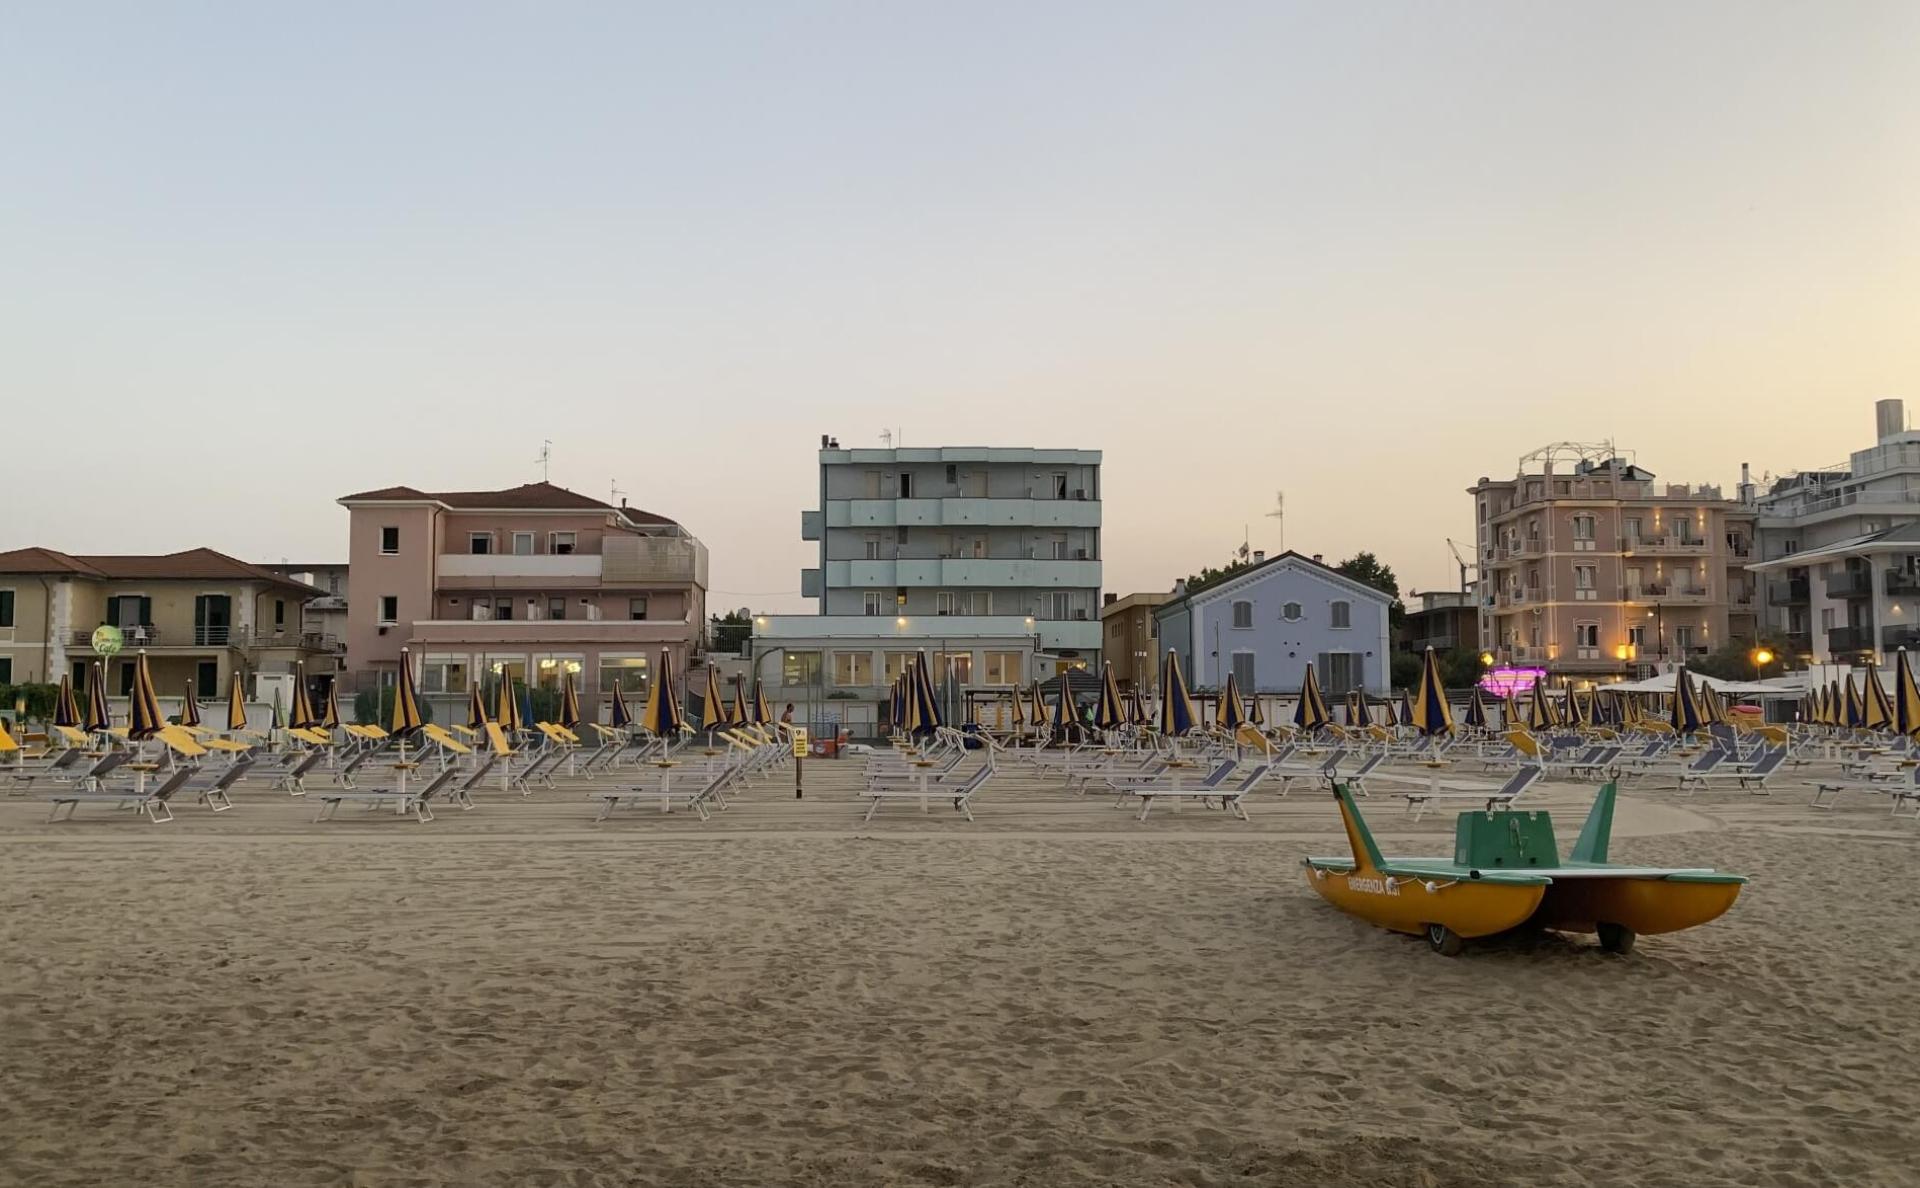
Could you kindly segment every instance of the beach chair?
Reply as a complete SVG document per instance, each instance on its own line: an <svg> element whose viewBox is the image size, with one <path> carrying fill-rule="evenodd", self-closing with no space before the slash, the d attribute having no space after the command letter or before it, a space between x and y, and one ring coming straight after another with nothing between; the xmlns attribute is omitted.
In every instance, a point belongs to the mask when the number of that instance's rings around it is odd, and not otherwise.
<svg viewBox="0 0 1920 1188"><path fill-rule="evenodd" d="M282 790L297 798L306 795L305 778L328 757L325 748L314 748L297 754L286 768L281 771L271 786L272 790Z"/></svg>
<svg viewBox="0 0 1920 1188"><path fill-rule="evenodd" d="M869 787L861 794L869 798L869 804L863 820L871 821L879 807L890 800L918 799L923 813L927 812L929 804L934 799L950 801L954 809L970 822L974 821L969 806L970 799L992 777L995 767L990 759L983 762L965 779L957 783L930 781L925 787L885 786Z"/></svg>
<svg viewBox="0 0 1920 1188"><path fill-rule="evenodd" d="M1751 765L1734 766L1723 761L1706 770L1681 772L1678 776L1678 788L1688 794L1716 783L1731 783L1760 795L1768 795L1767 783L1772 774L1784 764L1787 752L1785 747L1769 750Z"/></svg>
<svg viewBox="0 0 1920 1188"><path fill-rule="evenodd" d="M466 812L476 807L471 796L472 792L482 782L499 760L499 756L492 754L486 754L479 761L474 769L452 786L447 799Z"/></svg>
<svg viewBox="0 0 1920 1188"><path fill-rule="evenodd" d="M1810 806L1829 810L1837 806L1839 795L1845 792L1857 792L1873 795L1889 796L1892 800L1892 812L1897 816L1908 799L1920 806L1920 766L1914 766L1898 779L1868 778L1817 783Z"/></svg>
<svg viewBox="0 0 1920 1188"><path fill-rule="evenodd" d="M1389 760L1389 752L1381 751L1367 756L1354 772L1339 778L1346 783L1350 791L1362 796L1368 796L1369 792L1366 785L1367 777Z"/></svg>
<svg viewBox="0 0 1920 1188"><path fill-rule="evenodd" d="M636 807L646 804L657 804L662 813L670 812L675 805L692 810L702 822L710 820L709 801L725 806L721 799L725 785L733 778L737 769L726 765L712 771L704 783L695 786L682 775L681 786L676 788L667 783L654 787L635 786L597 790L589 794L589 798L601 800L603 806L595 818L595 824L605 821L620 807Z"/></svg>
<svg viewBox="0 0 1920 1188"><path fill-rule="evenodd" d="M231 788L244 778L253 765L253 760L244 759L237 762L220 767L212 783L197 791L196 801L207 804L214 813L222 812L234 807L228 794Z"/></svg>
<svg viewBox="0 0 1920 1188"><path fill-rule="evenodd" d="M400 816L410 815L421 824L434 820L430 802L457 777L458 770L450 767L441 771L430 781L402 792L397 789L375 790L357 790L337 789L314 793L321 806L314 819L315 823L333 819L340 804L348 800L358 801L371 810L392 806Z"/></svg>
<svg viewBox="0 0 1920 1188"><path fill-rule="evenodd" d="M1442 791L1431 789L1402 793L1407 802L1407 809L1415 821L1419 820L1436 801L1483 801L1488 812L1510 807L1524 791L1543 776L1543 770L1538 764L1525 764L1516 769L1503 784L1495 788L1482 790L1454 790Z"/></svg>
<svg viewBox="0 0 1920 1188"><path fill-rule="evenodd" d="M1337 775L1339 766L1347 757L1350 752L1343 748L1336 748L1323 760L1314 762L1311 756L1305 756L1301 763L1272 764L1272 774L1279 776L1281 780L1279 796L1284 799L1295 780L1325 779L1330 785Z"/></svg>
<svg viewBox="0 0 1920 1188"><path fill-rule="evenodd" d="M1223 785L1210 788L1197 786L1189 788L1167 787L1151 787L1134 789L1131 794L1142 801L1142 808L1135 821L1145 822L1155 801L1162 799L1172 801L1177 813L1180 800L1196 800L1205 807L1212 807L1215 801L1218 807L1243 821L1249 820L1242 804L1243 799L1270 773L1270 765L1261 764L1248 771L1237 784Z"/></svg>
<svg viewBox="0 0 1920 1188"><path fill-rule="evenodd" d="M533 795L536 783L548 788L554 788L552 776L554 769L568 757L568 749L558 745L550 745L534 753L533 758L509 778L509 788L518 787L523 798Z"/></svg>
<svg viewBox="0 0 1920 1188"><path fill-rule="evenodd" d="M71 820L80 803L100 803L134 807L140 815L157 824L174 820L168 801L193 777L194 768L183 766L173 771L167 778L148 787L144 793L138 793L132 788L113 790L85 790L77 789L47 794L45 798L52 803L48 821ZM64 817L60 814L63 806L66 810Z"/></svg>
<svg viewBox="0 0 1920 1188"><path fill-rule="evenodd" d="M6 769L11 786L8 795L19 794L30 788L40 778L70 782L74 775L84 770L85 753L77 747L66 747L58 753L38 763L23 763Z"/></svg>
<svg viewBox="0 0 1920 1188"><path fill-rule="evenodd" d="M1219 795L1218 791L1239 764L1229 757L1220 761L1202 777L1192 784L1176 787L1164 773L1156 780L1132 785L1123 785L1114 789L1118 794L1113 807L1126 807L1129 799L1150 795L1171 795L1177 791L1212 796ZM1272 765L1264 765L1269 772Z"/></svg>

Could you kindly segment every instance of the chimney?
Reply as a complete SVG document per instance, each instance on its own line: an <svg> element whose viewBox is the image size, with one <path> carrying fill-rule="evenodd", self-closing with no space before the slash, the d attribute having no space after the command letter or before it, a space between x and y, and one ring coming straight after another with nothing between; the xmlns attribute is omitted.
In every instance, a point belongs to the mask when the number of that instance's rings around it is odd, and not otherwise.
<svg viewBox="0 0 1920 1188"><path fill-rule="evenodd" d="M1750 465L1744 461L1741 465L1741 477L1736 499L1742 504L1750 506L1754 503L1755 492L1750 475Z"/></svg>
<svg viewBox="0 0 1920 1188"><path fill-rule="evenodd" d="M822 434L820 440L820 447L822 450L829 448L830 439L829 435Z"/></svg>
<svg viewBox="0 0 1920 1188"><path fill-rule="evenodd" d="M1178 579L1175 584L1172 591L1173 596L1177 598L1185 596L1187 592L1187 584L1185 579Z"/></svg>
<svg viewBox="0 0 1920 1188"><path fill-rule="evenodd" d="M1266 560L1266 554L1264 550L1254 550L1252 554L1252 563L1259 564Z"/></svg>
<svg viewBox="0 0 1920 1188"><path fill-rule="evenodd" d="M1903 400L1896 398L1878 400L1875 405L1878 441L1885 442L1905 431Z"/></svg>
<svg viewBox="0 0 1920 1188"><path fill-rule="evenodd" d="M1323 554L1319 553L1313 553L1311 560L1316 563L1324 564Z"/></svg>
<svg viewBox="0 0 1920 1188"><path fill-rule="evenodd" d="M1103 605L1108 606L1112 605L1118 601L1118 594L1111 592L1104 593Z"/></svg>

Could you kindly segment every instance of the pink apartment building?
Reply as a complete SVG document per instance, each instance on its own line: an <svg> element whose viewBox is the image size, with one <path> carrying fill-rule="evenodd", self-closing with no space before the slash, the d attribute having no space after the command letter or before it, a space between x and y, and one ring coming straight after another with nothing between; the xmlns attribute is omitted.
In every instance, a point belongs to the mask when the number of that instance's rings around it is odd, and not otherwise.
<svg viewBox="0 0 1920 1188"><path fill-rule="evenodd" d="M1529 454L1512 480L1481 479L1473 488L1481 578L1477 588L1481 643L1498 664L1542 668L1555 676L1602 681L1649 674L1756 634L1755 578L1744 568L1753 557L1754 508L1722 497L1718 487L1655 482L1655 475L1613 455L1610 448L1560 445Z"/></svg>
<svg viewBox="0 0 1920 1188"><path fill-rule="evenodd" d="M703 643L708 562L706 547L676 522L635 508L611 504L543 482L500 491L434 492L398 487L347 495L337 501L350 511L349 567L354 594L348 606L347 689L393 682L402 647L415 659L422 692L434 702L439 721L461 715L470 682L504 675L532 684L557 684L563 671L573 671L585 711L604 720L614 687L643 698L664 647L680 675Z"/></svg>

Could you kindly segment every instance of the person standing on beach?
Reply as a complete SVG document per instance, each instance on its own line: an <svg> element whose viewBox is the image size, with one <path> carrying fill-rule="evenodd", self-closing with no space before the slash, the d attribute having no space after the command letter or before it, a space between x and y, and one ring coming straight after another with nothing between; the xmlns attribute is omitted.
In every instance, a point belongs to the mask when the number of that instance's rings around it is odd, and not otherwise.
<svg viewBox="0 0 1920 1188"><path fill-rule="evenodd" d="M791 725L793 720L794 712L794 703L787 703L780 718L781 724Z"/></svg>

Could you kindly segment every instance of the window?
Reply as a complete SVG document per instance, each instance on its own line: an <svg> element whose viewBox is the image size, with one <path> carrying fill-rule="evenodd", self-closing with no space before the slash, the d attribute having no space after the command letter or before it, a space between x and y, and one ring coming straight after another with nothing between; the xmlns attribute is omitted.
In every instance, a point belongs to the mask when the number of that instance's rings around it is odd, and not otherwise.
<svg viewBox="0 0 1920 1188"><path fill-rule="evenodd" d="M487 621L491 619L492 609L490 603L482 599L474 599L471 604L469 618L474 621ZM452 600L456 606L458 600Z"/></svg>
<svg viewBox="0 0 1920 1188"><path fill-rule="evenodd" d="M0 656L0 685L12 684L12 666L13 662L11 656Z"/></svg>
<svg viewBox="0 0 1920 1188"><path fill-rule="evenodd" d="M817 684L821 676L821 657L819 652L785 652L783 659L783 683L790 686Z"/></svg>
<svg viewBox="0 0 1920 1188"><path fill-rule="evenodd" d="M881 558L881 540L879 534L867 534L864 540L864 555L866 560L877 560Z"/></svg>
<svg viewBox="0 0 1920 1188"><path fill-rule="evenodd" d="M1598 637L1599 625L1593 622L1584 622L1575 624L1575 639L1576 647L1583 649L1596 649L1599 645Z"/></svg>
<svg viewBox="0 0 1920 1188"><path fill-rule="evenodd" d="M1589 514L1579 514L1572 517L1573 538L1577 541L1592 541L1595 537L1595 517Z"/></svg>
<svg viewBox="0 0 1920 1188"><path fill-rule="evenodd" d="M958 486L958 477L957 465L948 463L945 467L945 473L946 483L950 486Z"/></svg>
<svg viewBox="0 0 1920 1188"><path fill-rule="evenodd" d="M284 627L285 621L285 601L276 599L274 605L274 623L276 628Z"/></svg>
<svg viewBox="0 0 1920 1188"><path fill-rule="evenodd" d="M1286 602L1281 609L1281 616L1284 621L1297 622L1303 617L1303 609L1301 604L1297 602Z"/></svg>
<svg viewBox="0 0 1920 1188"><path fill-rule="evenodd" d="M1236 600L1231 605L1231 617L1232 627L1236 629L1250 629L1253 625L1253 605L1251 601L1245 600Z"/></svg>
<svg viewBox="0 0 1920 1188"><path fill-rule="evenodd" d="M977 590L972 592L970 613L983 616L992 614L992 592L988 590Z"/></svg>
<svg viewBox="0 0 1920 1188"><path fill-rule="evenodd" d="M991 685L1019 685L1022 681L1022 653L1015 651L989 651L984 654L984 683Z"/></svg>
<svg viewBox="0 0 1920 1188"><path fill-rule="evenodd" d="M566 598L557 596L550 596L548 600L547 617L551 620L565 620L567 616L566 611L567 607Z"/></svg>
<svg viewBox="0 0 1920 1188"><path fill-rule="evenodd" d="M897 587L895 591L895 605L898 613L904 614L907 606L907 592L905 587Z"/></svg>
<svg viewBox="0 0 1920 1188"><path fill-rule="evenodd" d="M1351 608L1349 601L1337 600L1330 603L1330 627L1338 629L1350 628Z"/></svg>
<svg viewBox="0 0 1920 1188"><path fill-rule="evenodd" d="M421 670L421 691L427 693L463 694L468 691L469 662L465 656L428 655L423 658Z"/></svg>
<svg viewBox="0 0 1920 1188"><path fill-rule="evenodd" d="M629 619L635 621L641 621L646 619L648 615L648 598L644 596L637 596L629 598Z"/></svg>
<svg viewBox="0 0 1920 1188"><path fill-rule="evenodd" d="M895 539L896 545L907 545L909 536L909 527L904 525L896 526Z"/></svg>
<svg viewBox="0 0 1920 1188"><path fill-rule="evenodd" d="M494 609L494 619L501 621L509 621L513 619L513 600L509 597L501 597L496 599Z"/></svg>
<svg viewBox="0 0 1920 1188"><path fill-rule="evenodd" d="M1054 591L1047 594L1046 601L1047 617L1056 620L1067 620L1073 616L1072 595L1066 591Z"/></svg>
<svg viewBox="0 0 1920 1188"><path fill-rule="evenodd" d="M1835 612L1833 607L1822 608L1821 615L1821 629L1824 631L1829 631L1833 629L1835 625Z"/></svg>
<svg viewBox="0 0 1920 1188"><path fill-rule="evenodd" d="M644 693L647 683L648 659L643 656L615 656L601 655L599 662L599 689L604 694L611 694L617 689L624 694ZM638 707L630 707L631 711L637 715Z"/></svg>
<svg viewBox="0 0 1920 1188"><path fill-rule="evenodd" d="M1064 472L1054 472L1051 477L1055 500L1066 500L1068 496L1068 475Z"/></svg>
<svg viewBox="0 0 1920 1188"><path fill-rule="evenodd" d="M1628 629L1628 643L1636 650L1645 646L1646 628L1642 625L1634 625Z"/></svg>
<svg viewBox="0 0 1920 1188"><path fill-rule="evenodd" d="M972 680L972 652L956 653L935 653L931 660L930 674L938 685L950 678L958 684L970 684Z"/></svg>
<svg viewBox="0 0 1920 1188"><path fill-rule="evenodd" d="M535 542L535 534L530 531L517 531L512 533L512 551L514 555L525 556L534 554Z"/></svg>
<svg viewBox="0 0 1920 1188"><path fill-rule="evenodd" d="M894 651L885 653L885 681L889 684L897 680L906 670L909 664L916 658L916 653L909 651Z"/></svg>
<svg viewBox="0 0 1920 1188"><path fill-rule="evenodd" d="M1324 694L1333 697L1342 697L1359 687L1360 667L1354 654L1347 652L1318 653L1316 660L1316 673Z"/></svg>
<svg viewBox="0 0 1920 1188"><path fill-rule="evenodd" d="M397 555L399 551L400 529L396 526L383 526L380 530L380 554L385 555Z"/></svg>
<svg viewBox="0 0 1920 1188"><path fill-rule="evenodd" d="M1627 542L1637 542L1642 534L1642 519L1635 517L1623 520L1623 534Z"/></svg>
<svg viewBox="0 0 1920 1188"><path fill-rule="evenodd" d="M913 494L912 474L908 472L900 472L898 476L898 497L902 499L912 498Z"/></svg>
<svg viewBox="0 0 1920 1188"><path fill-rule="evenodd" d="M867 616L879 616L885 613L885 598L882 591L866 591L863 595L863 614Z"/></svg>
<svg viewBox="0 0 1920 1188"><path fill-rule="evenodd" d="M379 597L379 617L378 621L380 624L391 625L397 622L398 612L397 605L398 601L397 596L388 595Z"/></svg>
<svg viewBox="0 0 1920 1188"><path fill-rule="evenodd" d="M872 657L870 652L862 651L832 652L833 683L838 686L872 686Z"/></svg>
<svg viewBox="0 0 1920 1188"><path fill-rule="evenodd" d="M1674 637L1676 648L1683 653L1690 652L1694 645L1694 628L1690 626L1677 626L1674 630Z"/></svg>
<svg viewBox="0 0 1920 1188"><path fill-rule="evenodd" d="M1591 565L1575 565L1574 569L1575 587L1582 590L1592 590L1595 586L1595 579L1596 567Z"/></svg>
<svg viewBox="0 0 1920 1188"><path fill-rule="evenodd" d="M488 532L474 532L469 534L469 555L489 555L492 551L493 536Z"/></svg>
<svg viewBox="0 0 1920 1188"><path fill-rule="evenodd" d="M572 532L561 532L557 531L549 534L549 552L556 555L570 555L574 553L576 545L576 534Z"/></svg>
<svg viewBox="0 0 1920 1188"><path fill-rule="evenodd" d="M936 593L936 609L938 614L942 616L951 616L959 613L958 600L956 592L943 590Z"/></svg>
<svg viewBox="0 0 1920 1188"><path fill-rule="evenodd" d="M1256 691L1255 676L1255 653L1248 651L1235 651L1231 656L1232 674L1241 694L1252 694Z"/></svg>
<svg viewBox="0 0 1920 1188"><path fill-rule="evenodd" d="M0 627L15 627L15 592L11 590L0 590Z"/></svg>
<svg viewBox="0 0 1920 1188"><path fill-rule="evenodd" d="M1051 546L1053 559L1058 560L1068 559L1068 539L1066 535L1060 534L1052 537Z"/></svg>

